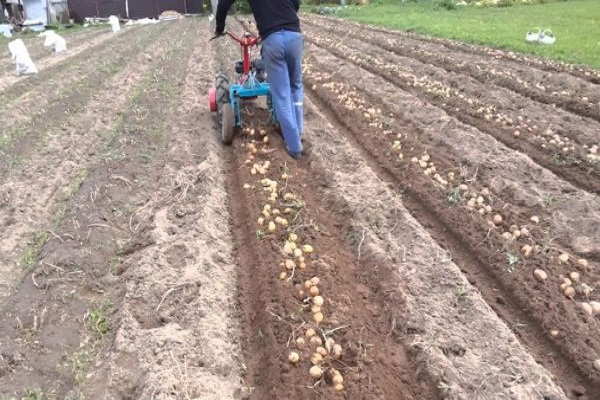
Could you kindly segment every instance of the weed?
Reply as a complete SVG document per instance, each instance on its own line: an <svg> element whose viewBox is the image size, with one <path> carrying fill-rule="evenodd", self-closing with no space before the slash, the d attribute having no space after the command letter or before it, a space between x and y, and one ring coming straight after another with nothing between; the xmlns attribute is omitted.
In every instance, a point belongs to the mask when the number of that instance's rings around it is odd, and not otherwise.
<svg viewBox="0 0 600 400"><path fill-rule="evenodd" d="M451 387L446 382L442 381L441 380L438 384L438 389L444 393L444 394L448 394L449 391L450 393Z"/></svg>
<svg viewBox="0 0 600 400"><path fill-rule="evenodd" d="M467 292L465 285L461 285L457 287L456 291L456 295L459 300L466 298Z"/></svg>
<svg viewBox="0 0 600 400"><path fill-rule="evenodd" d="M74 353L68 357L69 364L74 377L75 383L78 385L84 381L86 374L86 368L88 364L92 361L92 356L88 350L83 349Z"/></svg>
<svg viewBox="0 0 600 400"><path fill-rule="evenodd" d="M462 201L463 200L462 196L458 187L454 187L449 191L447 199L450 204L456 204Z"/></svg>
<svg viewBox="0 0 600 400"><path fill-rule="evenodd" d="M106 302L88 312L87 319L89 329L97 333L102 337L109 332L110 328L108 319L108 315L113 309L113 305L111 301L106 301Z"/></svg>
<svg viewBox="0 0 600 400"><path fill-rule="evenodd" d="M33 389L27 389L25 390L23 395L20 400L44 400L49 398L45 397L43 392L41 388L35 388Z"/></svg>
<svg viewBox="0 0 600 400"><path fill-rule="evenodd" d="M548 208L552 206L556 200L556 198L551 195L550 195L543 197L543 203L546 208Z"/></svg>
<svg viewBox="0 0 600 400"><path fill-rule="evenodd" d="M23 256L21 260L21 267L27 270L29 270L33 268L37 259L38 250L32 245L28 245Z"/></svg>
<svg viewBox="0 0 600 400"><path fill-rule="evenodd" d="M452 262L452 256L450 252L445 252L444 254L440 256L439 253L436 261L440 263L441 264L447 264Z"/></svg>
<svg viewBox="0 0 600 400"><path fill-rule="evenodd" d="M506 258L509 266L508 270L509 272L513 272L519 261L519 257L518 256L511 253L507 253Z"/></svg>
<svg viewBox="0 0 600 400"><path fill-rule="evenodd" d="M265 235L265 233L261 230L260 229L256 231L256 237L259 239L263 239Z"/></svg>

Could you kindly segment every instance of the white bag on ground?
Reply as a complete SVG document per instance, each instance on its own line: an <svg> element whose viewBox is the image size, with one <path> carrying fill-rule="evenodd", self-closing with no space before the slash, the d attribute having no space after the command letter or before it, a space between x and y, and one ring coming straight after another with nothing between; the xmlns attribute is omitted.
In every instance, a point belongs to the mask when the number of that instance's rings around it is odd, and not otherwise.
<svg viewBox="0 0 600 400"><path fill-rule="evenodd" d="M111 15L109 18L109 22L111 26L113 32L116 32L120 31L120 27L119 20L116 16Z"/></svg>
<svg viewBox="0 0 600 400"><path fill-rule="evenodd" d="M39 37L44 37L45 39L43 45L44 47L48 47L53 45L54 43L54 31L50 30L49 30L39 34Z"/></svg>
<svg viewBox="0 0 600 400"><path fill-rule="evenodd" d="M55 51L57 53L65 52L67 51L66 40L62 37L59 35L55 34L56 39L54 43Z"/></svg>
<svg viewBox="0 0 600 400"><path fill-rule="evenodd" d="M40 36L45 36L44 46L47 47L54 46L56 53L65 52L67 49L66 44L66 40L62 37L53 31L49 30L40 34Z"/></svg>
<svg viewBox="0 0 600 400"><path fill-rule="evenodd" d="M38 71L30 56L28 51L22 39L17 39L8 43L8 47L11 54L16 63L16 70L17 74L36 74Z"/></svg>

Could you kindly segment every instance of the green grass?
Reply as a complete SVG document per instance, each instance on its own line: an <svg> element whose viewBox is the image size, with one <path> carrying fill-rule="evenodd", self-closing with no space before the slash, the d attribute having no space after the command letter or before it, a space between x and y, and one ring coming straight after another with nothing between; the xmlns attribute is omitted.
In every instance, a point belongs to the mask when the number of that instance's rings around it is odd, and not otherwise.
<svg viewBox="0 0 600 400"><path fill-rule="evenodd" d="M590 0L548 1L544 4L516 5L508 7L484 7L466 6L448 10L436 6L436 0L425 0L401 2L401 0L380 0L368 7L350 7L337 13L339 17L400 30L409 30L434 36L456 39L464 42L487 45L492 47L523 52L576 64L582 64L600 69L600 0ZM525 43L524 39L526 32L537 27L551 29L558 39L554 45L545 46Z"/></svg>

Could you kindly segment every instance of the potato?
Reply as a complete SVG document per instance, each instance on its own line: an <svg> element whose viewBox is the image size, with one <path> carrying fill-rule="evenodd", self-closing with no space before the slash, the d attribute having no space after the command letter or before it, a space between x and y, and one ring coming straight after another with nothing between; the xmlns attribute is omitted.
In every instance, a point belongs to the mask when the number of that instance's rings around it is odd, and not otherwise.
<svg viewBox="0 0 600 400"><path fill-rule="evenodd" d="M322 340L319 336L315 335L310 338L310 343L312 344L316 344L317 346L321 346L323 344Z"/></svg>
<svg viewBox="0 0 600 400"><path fill-rule="evenodd" d="M314 314L321 313L322 309L321 306L320 306L313 304L311 307L311 312Z"/></svg>
<svg viewBox="0 0 600 400"><path fill-rule="evenodd" d="M335 390L338 392L340 392L344 391L344 385L340 383L335 386Z"/></svg>
<svg viewBox="0 0 600 400"><path fill-rule="evenodd" d="M561 253L559 257L559 262L562 263L567 263L569 259L569 255L566 253Z"/></svg>
<svg viewBox="0 0 600 400"><path fill-rule="evenodd" d="M577 272L571 272L569 275L572 282L578 283L580 280L580 274Z"/></svg>
<svg viewBox="0 0 600 400"><path fill-rule="evenodd" d="M281 272L279 277L281 281L282 280L285 280L287 277L287 273L285 272Z"/></svg>
<svg viewBox="0 0 600 400"><path fill-rule="evenodd" d="M318 324L320 324L324 319L324 317L322 313L321 312L313 314L313 320Z"/></svg>
<svg viewBox="0 0 600 400"><path fill-rule="evenodd" d="M317 353L313 353L311 356L311 362L313 365L317 365L321 363L323 361L323 357L321 354Z"/></svg>
<svg viewBox="0 0 600 400"><path fill-rule="evenodd" d="M306 253L312 253L314 250L312 246L310 245L304 245L302 248L303 252Z"/></svg>
<svg viewBox="0 0 600 400"><path fill-rule="evenodd" d="M541 282L542 282L546 281L548 277L546 272L545 271L540 269L536 269L534 272L534 275L537 280Z"/></svg>
<svg viewBox="0 0 600 400"><path fill-rule="evenodd" d="M328 352L324 347L320 346L318 347L317 347L315 351L323 357L325 357L329 354Z"/></svg>
<svg viewBox="0 0 600 400"><path fill-rule="evenodd" d="M296 346L300 349L302 349L306 347L306 342L304 338L300 337L296 339Z"/></svg>
<svg viewBox="0 0 600 400"><path fill-rule="evenodd" d="M314 379L320 379L322 376L322 370L319 366L315 365L314 365L310 368L309 372L310 376Z"/></svg>
<svg viewBox="0 0 600 400"><path fill-rule="evenodd" d="M308 338L312 338L316 333L314 329L312 328L308 328L305 333L305 336Z"/></svg>
<svg viewBox="0 0 600 400"><path fill-rule="evenodd" d="M313 285L313 286L310 287L309 292L312 297L318 296L319 295L319 291L318 287Z"/></svg>
<svg viewBox="0 0 600 400"><path fill-rule="evenodd" d="M314 285L318 285L320 283L320 279L319 278L315 276L310 279L310 282Z"/></svg>
<svg viewBox="0 0 600 400"><path fill-rule="evenodd" d="M499 225L502 224L503 219L501 215L497 214L493 216L493 221L495 225Z"/></svg>
<svg viewBox="0 0 600 400"><path fill-rule="evenodd" d="M312 301L314 305L321 306L324 304L324 298L321 296L318 295L314 297Z"/></svg>
<svg viewBox="0 0 600 400"><path fill-rule="evenodd" d="M592 308L592 312L594 316L600 315L600 302L594 301L592 301L589 303Z"/></svg>
<svg viewBox="0 0 600 400"><path fill-rule="evenodd" d="M288 357L288 359L292 364L296 364L299 361L300 357L298 353L296 352L291 352Z"/></svg>
<svg viewBox="0 0 600 400"><path fill-rule="evenodd" d="M507 241L511 241L514 240L514 237L512 233L508 232L504 232L501 237Z"/></svg>
<svg viewBox="0 0 600 400"><path fill-rule="evenodd" d="M338 385L343 383L343 377L339 371L337 371L336 375L335 373L332 379L332 383L335 385Z"/></svg>
<svg viewBox="0 0 600 400"><path fill-rule="evenodd" d="M588 266L588 261L585 259L578 259L577 262L578 265L584 268L587 268Z"/></svg>
<svg viewBox="0 0 600 400"><path fill-rule="evenodd" d="M593 314L593 310L592 306L588 303L586 302L582 302L580 305L581 308L584 313L588 316L592 316Z"/></svg>
<svg viewBox="0 0 600 400"><path fill-rule="evenodd" d="M341 345L337 344L334 344L332 347L332 353L335 359L341 359L343 350Z"/></svg>
<svg viewBox="0 0 600 400"><path fill-rule="evenodd" d="M574 288L572 286L567 286L563 292L565 296L572 299L573 298L574 298L576 293Z"/></svg>
<svg viewBox="0 0 600 400"><path fill-rule="evenodd" d="M521 251L526 258L530 256L533 249L534 248L530 245L526 244L522 246Z"/></svg>

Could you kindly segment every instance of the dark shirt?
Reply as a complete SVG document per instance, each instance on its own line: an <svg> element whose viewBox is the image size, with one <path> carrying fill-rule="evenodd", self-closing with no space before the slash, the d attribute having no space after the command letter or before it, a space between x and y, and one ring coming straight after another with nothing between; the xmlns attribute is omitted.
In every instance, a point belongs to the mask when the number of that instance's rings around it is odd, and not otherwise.
<svg viewBox="0 0 600 400"><path fill-rule="evenodd" d="M270 34L281 29L300 32L300 22L297 14L301 0L249 0L250 6L252 10L260 35L263 40ZM235 0L219 0L217 9L216 20L216 31L221 34L225 29L225 19L230 7Z"/></svg>

